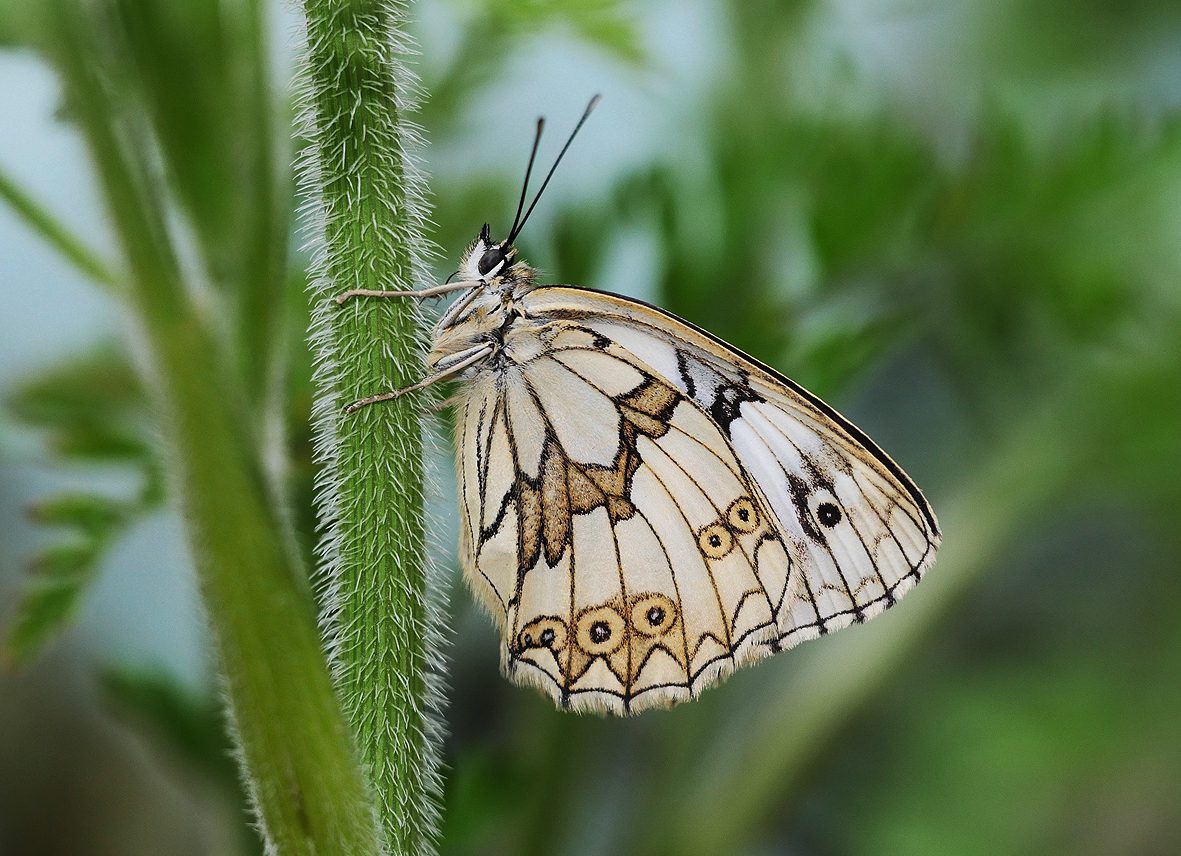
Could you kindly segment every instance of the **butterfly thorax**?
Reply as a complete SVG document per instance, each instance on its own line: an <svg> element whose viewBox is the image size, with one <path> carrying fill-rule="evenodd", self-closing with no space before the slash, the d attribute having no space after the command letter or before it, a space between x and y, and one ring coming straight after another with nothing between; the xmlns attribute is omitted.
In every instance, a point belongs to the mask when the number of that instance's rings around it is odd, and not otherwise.
<svg viewBox="0 0 1181 856"><path fill-rule="evenodd" d="M511 326L525 315L519 302L527 293L538 287L535 270L517 256L517 250L506 242L494 243L484 231L465 252L457 273L462 280L474 283L470 290L462 293L435 326L431 351L427 359L428 367L433 368L451 356L462 353L482 343L492 343L495 347L493 358L500 354L506 336Z"/></svg>

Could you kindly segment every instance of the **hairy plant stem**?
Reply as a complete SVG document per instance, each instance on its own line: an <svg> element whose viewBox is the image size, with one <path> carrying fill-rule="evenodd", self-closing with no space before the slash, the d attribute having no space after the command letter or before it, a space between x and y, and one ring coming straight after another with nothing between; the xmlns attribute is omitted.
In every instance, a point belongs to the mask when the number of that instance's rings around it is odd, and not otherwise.
<svg viewBox="0 0 1181 856"><path fill-rule="evenodd" d="M162 185L140 154L110 94L113 88L103 69L108 58L97 51L90 35L102 26L92 12L71 0L54 0L46 47L62 75L66 97L88 146L126 260L129 308L142 335L142 360L162 418L165 437L221 670L241 765L269 851L280 854L378 854L380 837L347 727L336 704L302 570L292 565L285 533L268 493L249 419L240 377L231 372L231 361L186 289L168 232Z"/></svg>
<svg viewBox="0 0 1181 856"><path fill-rule="evenodd" d="M406 119L413 83L399 58L406 46L404 5L380 0L305 0L307 43L301 105L309 147L302 178L315 256L313 343L318 355L317 447L324 467L317 487L326 534L320 547L327 588L327 627L336 682L385 828L387 848L398 854L432 852L438 827L437 721L431 716L440 701L431 669L439 649L438 623L431 618L423 511L423 392L344 414L347 402L418 381L422 375L423 331L412 300L358 298L341 307L332 298L349 289L408 289L421 279L422 242L418 178L407 153L417 144L415 132Z"/></svg>

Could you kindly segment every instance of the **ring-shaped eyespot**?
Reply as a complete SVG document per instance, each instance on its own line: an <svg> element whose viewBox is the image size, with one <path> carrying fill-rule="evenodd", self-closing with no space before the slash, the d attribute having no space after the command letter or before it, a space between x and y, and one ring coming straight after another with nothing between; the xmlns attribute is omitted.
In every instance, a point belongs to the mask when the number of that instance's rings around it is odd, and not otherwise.
<svg viewBox="0 0 1181 856"><path fill-rule="evenodd" d="M751 533L757 529L760 522L758 510L749 497L741 497L732 503L727 512L727 521L733 530L743 533Z"/></svg>
<svg viewBox="0 0 1181 856"><path fill-rule="evenodd" d="M630 613L632 628L646 636L663 636L671 629L676 619L677 611L675 603L667 596L660 594L645 594L637 597L633 603Z"/></svg>
<svg viewBox="0 0 1181 856"><path fill-rule="evenodd" d="M593 656L608 655L617 650L624 642L626 626L623 617L613 608L605 606L587 610L580 615L577 622L576 639L578 646L585 652Z"/></svg>
<svg viewBox="0 0 1181 856"><path fill-rule="evenodd" d="M478 273L482 276L486 276L498 266L505 259L507 255L504 248L500 245L494 245L485 251L478 262Z"/></svg>
<svg viewBox="0 0 1181 856"><path fill-rule="evenodd" d="M568 634L565 623L559 619L552 617L539 617L525 625L518 634L517 641L519 650L524 650L532 648L548 648L556 652L566 647Z"/></svg>
<svg viewBox="0 0 1181 856"><path fill-rule="evenodd" d="M699 548L704 555L712 559L721 559L731 551L734 545L733 535L729 529L719 521L702 529L698 535L698 542Z"/></svg>

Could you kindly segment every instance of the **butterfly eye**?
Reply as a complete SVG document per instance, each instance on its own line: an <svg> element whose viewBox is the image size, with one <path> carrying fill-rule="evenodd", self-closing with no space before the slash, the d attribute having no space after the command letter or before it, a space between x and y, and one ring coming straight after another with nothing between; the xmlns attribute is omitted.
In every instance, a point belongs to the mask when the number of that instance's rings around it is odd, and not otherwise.
<svg viewBox="0 0 1181 856"><path fill-rule="evenodd" d="M487 275L491 271L497 267L506 256L503 248L499 246L493 246L483 253L478 263L478 271L481 276Z"/></svg>

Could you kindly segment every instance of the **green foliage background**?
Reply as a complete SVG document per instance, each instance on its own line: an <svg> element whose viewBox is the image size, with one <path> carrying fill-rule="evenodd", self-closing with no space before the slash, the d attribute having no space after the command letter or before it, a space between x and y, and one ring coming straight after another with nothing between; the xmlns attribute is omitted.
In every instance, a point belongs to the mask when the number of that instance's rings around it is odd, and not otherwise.
<svg viewBox="0 0 1181 856"><path fill-rule="evenodd" d="M693 705L624 722L569 716L498 677L495 634L453 577L444 854L1170 853L1181 846L1181 345L1181 8L1166 2L923 0L612 2L608 0L424 0L415 6L426 100L421 114L442 278L485 219L502 233L513 208L536 111L561 129L595 90L607 96L519 244L551 276L656 300L790 374L850 414L904 464L932 499L945 529L945 550L927 581L887 616L743 672ZM13 671L0 677L0 853L257 852L223 735L215 680L194 691L162 664L150 671L71 640L70 621L113 561L154 561L119 549L141 520L178 506L131 340L70 352L1 391L0 495L31 512L0 519L0 622ZM60 121L85 130L93 103L72 101L88 71L63 53L64 23L80 8L99 22L84 42L123 77L105 95L136 131L113 152L87 145L100 176L119 158L150 167L137 185L186 250L177 289L200 289L225 318L217 330L252 436L269 438L271 523L305 561L314 541L305 266L293 236L291 97L280 57L289 35L272 8L249 1L0 3L0 40L14 56L33 51L63 79ZM127 299L121 254L159 240L142 205L109 198L116 239L78 235L0 162L0 197L32 243L46 242L113 301ZM78 489L26 494L28 468L66 471ZM455 513L445 495L434 500L436 537L452 543ZM6 284L4 293L53 300L52 281ZM5 549L36 537L35 555ZM111 491L112 471L135 487Z"/></svg>

